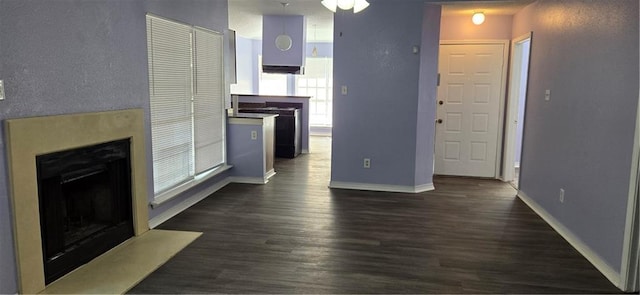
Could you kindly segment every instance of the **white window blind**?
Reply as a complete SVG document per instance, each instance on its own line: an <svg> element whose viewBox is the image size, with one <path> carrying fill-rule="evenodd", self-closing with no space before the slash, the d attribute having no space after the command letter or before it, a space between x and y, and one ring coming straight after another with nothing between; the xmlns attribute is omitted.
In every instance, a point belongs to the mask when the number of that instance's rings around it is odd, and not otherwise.
<svg viewBox="0 0 640 295"><path fill-rule="evenodd" d="M224 89L222 45L223 39L221 35L205 30L195 29L190 26L152 16L147 16L147 38L149 61L150 104L154 183L154 190L156 195L169 190L193 179L197 174L224 163Z"/></svg>
<svg viewBox="0 0 640 295"><path fill-rule="evenodd" d="M223 74L223 36L199 29L195 29L195 47L195 68L194 121L195 153L195 173L201 173L224 162L224 128L211 128L215 126L224 125L224 85L222 80Z"/></svg>

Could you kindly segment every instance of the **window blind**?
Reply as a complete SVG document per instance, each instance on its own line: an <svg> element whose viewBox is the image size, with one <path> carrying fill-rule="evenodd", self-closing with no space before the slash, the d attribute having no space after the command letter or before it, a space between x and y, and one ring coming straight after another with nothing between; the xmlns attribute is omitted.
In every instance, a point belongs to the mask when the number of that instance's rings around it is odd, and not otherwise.
<svg viewBox="0 0 640 295"><path fill-rule="evenodd" d="M195 29L194 50L195 64L195 77L194 112L195 168L195 173L200 173L224 163L224 128L214 128L224 124L224 84L222 79L223 75L223 35L200 29Z"/></svg>
<svg viewBox="0 0 640 295"><path fill-rule="evenodd" d="M224 163L224 88L222 35L179 23L147 15L147 39L149 63L150 111L151 120L154 188L155 195L162 193L193 179L197 174Z"/></svg>

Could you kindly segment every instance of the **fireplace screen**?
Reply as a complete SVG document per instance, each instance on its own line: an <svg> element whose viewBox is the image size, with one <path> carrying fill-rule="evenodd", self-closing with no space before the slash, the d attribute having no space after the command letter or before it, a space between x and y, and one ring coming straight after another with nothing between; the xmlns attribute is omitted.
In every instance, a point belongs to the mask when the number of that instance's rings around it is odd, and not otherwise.
<svg viewBox="0 0 640 295"><path fill-rule="evenodd" d="M40 216L45 275L45 283L49 283L105 252L133 236L130 158L130 143L128 139L43 155L36 157L38 177Z"/></svg>

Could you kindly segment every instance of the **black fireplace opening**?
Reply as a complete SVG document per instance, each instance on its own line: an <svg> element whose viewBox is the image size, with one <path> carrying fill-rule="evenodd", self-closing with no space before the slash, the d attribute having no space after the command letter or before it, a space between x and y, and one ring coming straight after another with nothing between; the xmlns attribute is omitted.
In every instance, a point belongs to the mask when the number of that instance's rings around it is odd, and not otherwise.
<svg viewBox="0 0 640 295"><path fill-rule="evenodd" d="M134 235L133 224L131 182L130 139L124 139L105 143L42 155L36 157L41 231L44 261L45 283L50 283L121 243Z"/></svg>

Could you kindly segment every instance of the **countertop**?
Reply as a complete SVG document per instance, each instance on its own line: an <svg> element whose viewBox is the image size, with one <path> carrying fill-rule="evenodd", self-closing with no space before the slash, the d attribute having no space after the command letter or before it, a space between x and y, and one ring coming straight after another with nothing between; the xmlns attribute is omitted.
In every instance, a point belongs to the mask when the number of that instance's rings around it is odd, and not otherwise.
<svg viewBox="0 0 640 295"><path fill-rule="evenodd" d="M231 114L230 113L228 117L231 118L242 118L257 119L261 119L269 117L275 117L279 116L278 114L258 113L242 113L242 112L235 115Z"/></svg>
<svg viewBox="0 0 640 295"><path fill-rule="evenodd" d="M243 96L262 97L283 98L296 98L309 99L312 97L310 96L303 96L285 95L268 95L250 94L231 94L233 97L233 95L238 96Z"/></svg>

